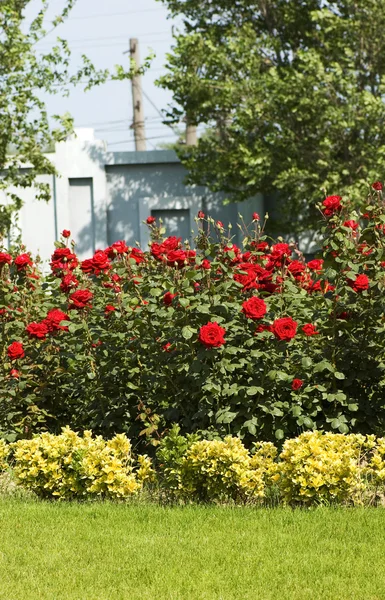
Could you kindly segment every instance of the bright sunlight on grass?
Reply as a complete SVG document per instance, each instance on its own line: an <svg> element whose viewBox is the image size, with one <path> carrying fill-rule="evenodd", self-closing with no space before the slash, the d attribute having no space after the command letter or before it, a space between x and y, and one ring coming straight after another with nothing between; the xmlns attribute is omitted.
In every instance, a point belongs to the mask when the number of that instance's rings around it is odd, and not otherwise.
<svg viewBox="0 0 385 600"><path fill-rule="evenodd" d="M383 600L385 596L385 511L381 509L321 509L310 511L274 509L196 507L165 508L151 505L77 504L55 504L9 499L0 502L0 598L6 600L135 600L141 599L222 600Z"/></svg>

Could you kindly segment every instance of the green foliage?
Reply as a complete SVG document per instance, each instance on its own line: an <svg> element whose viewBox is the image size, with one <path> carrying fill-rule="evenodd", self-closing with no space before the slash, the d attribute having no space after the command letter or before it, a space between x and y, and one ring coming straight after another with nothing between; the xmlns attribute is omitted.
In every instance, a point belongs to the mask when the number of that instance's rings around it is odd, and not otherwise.
<svg viewBox="0 0 385 600"><path fill-rule="evenodd" d="M185 436L180 435L180 427L175 423L168 433L162 439L157 450L156 457L157 457L159 477L163 486L172 493L179 491L181 484L181 466L186 453L193 444L198 441L199 437L197 434L188 434Z"/></svg>
<svg viewBox="0 0 385 600"><path fill-rule="evenodd" d="M130 440L122 433L107 442L100 437L93 438L90 432L85 432L83 438L68 428L64 428L61 434L57 436L48 433L44 433L29 440L20 440L12 445L14 472L19 484L43 498L66 499L77 498L82 499L95 497L117 499L126 498L138 493L144 482L152 477L151 461L145 456L138 456L138 468L134 471L134 461L132 457Z"/></svg>
<svg viewBox="0 0 385 600"><path fill-rule="evenodd" d="M188 171L188 182L207 186L214 191L223 190L231 200L242 201L260 192L279 200L274 219L282 231L305 230L317 220L314 206L324 192L331 193L343 188L354 202L359 202L366 192L368 180L376 180L383 171L385 140L384 126L385 106L383 102L385 74L385 0L306 0L302 2L247 0L160 0L173 14L184 18L184 28L176 35L172 52L168 56L168 73L159 79L159 85L173 93L174 102L167 115L169 122L176 123L186 114L189 121L207 127L196 148L177 145L177 151Z"/></svg>
<svg viewBox="0 0 385 600"><path fill-rule="evenodd" d="M173 424L178 424L181 434L200 432L203 437L216 440L229 434L239 437L248 448L255 440L280 440L316 429L343 433L382 434L385 421L385 352L383 342L385 302L385 218L382 191L372 192L362 215L353 211L348 201L326 200L338 204L338 210L324 217L322 235L324 239L323 259L306 262L294 244L276 243L266 238L263 227L257 220L245 227L244 248L237 248L222 226L201 217L196 251L183 247L180 238L164 238L162 225L150 225L153 239L150 251L144 252L119 242L80 264L68 239L58 243L52 259L52 274L42 277L38 265L21 249L11 255L0 251L0 435L10 441L46 430L58 433L66 424L79 430L90 429L108 438L122 432L139 444L156 446ZM60 320L52 320L51 310Z"/></svg>
<svg viewBox="0 0 385 600"><path fill-rule="evenodd" d="M242 504L249 502L270 505L271 497L282 504L306 506L325 504L375 505L383 501L385 480L385 438L355 434L346 435L320 431L306 432L296 438L285 440L281 452L270 442L257 442L249 452L239 438L227 436L222 440L197 439L196 435L181 436L175 425L158 448L156 456L159 499L187 502L233 502ZM93 437L89 431L82 436L65 427L60 435L45 433L9 445L1 444L3 468L24 489L43 498L64 499L80 499L95 498L126 499L138 494L144 483L156 479L151 460L145 455L139 455L134 462L130 441L123 433L107 441L100 437Z"/></svg>
<svg viewBox="0 0 385 600"><path fill-rule="evenodd" d="M270 456L265 453L264 460L260 460L263 453L263 446L258 450L253 458L239 439L228 436L223 440L202 440L194 443L187 451L181 465L180 493L190 498L201 501L210 501L231 499L235 501L260 500L265 496L265 489L266 475L272 467L275 454L272 450L272 444L266 443L271 451Z"/></svg>
<svg viewBox="0 0 385 600"><path fill-rule="evenodd" d="M109 79L124 79L131 77L132 71L117 66L115 72L104 69L97 70L86 56L82 56L82 65L76 69L71 68L71 52L68 43L59 37L48 51L40 51L35 45L68 17L77 0L66 0L63 8L53 20L49 29L44 27L50 0L37 0L33 19L27 19L25 10L31 4L30 0L2 0L0 6L0 189L6 192L6 203L0 204L0 238L6 235L14 213L22 207L22 201L15 187L24 188L34 186L37 199L50 200L49 186L37 180L38 174L55 174L55 168L46 153L56 142L64 140L73 129L73 121L69 114L53 116L58 125L51 129L45 104L41 96L42 91L49 94L67 95L72 86L84 84L86 90Z"/></svg>

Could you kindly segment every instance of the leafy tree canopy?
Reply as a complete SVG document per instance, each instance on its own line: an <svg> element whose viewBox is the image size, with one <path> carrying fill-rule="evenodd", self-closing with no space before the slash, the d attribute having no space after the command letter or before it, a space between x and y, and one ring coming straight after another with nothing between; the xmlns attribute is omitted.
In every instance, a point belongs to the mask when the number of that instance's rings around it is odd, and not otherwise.
<svg viewBox="0 0 385 600"><path fill-rule="evenodd" d="M173 52L168 55L168 73L159 80L159 85L173 92L174 102L167 112L168 122L178 122L185 114L190 122L206 125L207 130L196 148L179 146L178 151L189 172L189 182L207 185L214 191L223 190L231 200L244 200L259 192L280 197L280 220L288 230L305 230L317 218L313 206L326 193L337 194L343 189L355 201L366 196L368 182L381 178L385 162L385 0L160 0L175 15L184 15L184 30L176 34Z"/></svg>
<svg viewBox="0 0 385 600"><path fill-rule="evenodd" d="M54 116L57 126L52 130L41 92L52 94L68 95L71 86L82 84L86 90L109 79L124 79L132 76L132 68L127 70L120 66L116 66L114 71L99 70L83 55L81 67L75 70L71 69L71 51L66 41L58 37L48 52L41 52L36 45L69 16L76 0L66 0L66 6L53 20L46 29L47 12L49 8L49 0L39 0L37 11L32 19L26 19L26 9L31 0L0 0L0 190L6 190L7 202L0 204L0 236L6 234L12 219L12 215L23 205L17 189L34 186L38 198L49 200L49 187L39 182L35 179L41 174L54 174L55 169L44 152L58 141L64 140L73 129L73 121L69 114Z"/></svg>

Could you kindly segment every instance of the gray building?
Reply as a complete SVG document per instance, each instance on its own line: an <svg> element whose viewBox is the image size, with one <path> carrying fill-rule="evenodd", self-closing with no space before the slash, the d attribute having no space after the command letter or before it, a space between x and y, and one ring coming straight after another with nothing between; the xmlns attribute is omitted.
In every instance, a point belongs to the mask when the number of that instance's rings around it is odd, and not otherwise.
<svg viewBox="0 0 385 600"><path fill-rule="evenodd" d="M205 188L184 185L186 172L173 150L158 150L143 152L108 152L103 141L93 139L93 130L79 129L75 138L56 145L55 152L49 155L60 175L56 177L47 176L40 179L50 184L52 199L48 204L36 200L33 189L18 191L24 200L24 206L13 229L13 233L21 232L21 238L28 249L47 260L52 252L54 242L63 229L70 229L76 242L79 256L85 258L91 256L95 249L103 248L122 238L131 246L138 242L143 249L149 241L148 227L142 222L150 215L162 218L169 234L179 235L184 239L191 239L192 231L196 231L195 217L200 209L226 225L232 223L235 243L239 243L242 237L237 226L240 213L248 223L254 210L263 216L264 212L263 199L261 195L244 203L224 205L222 194L214 194Z"/></svg>

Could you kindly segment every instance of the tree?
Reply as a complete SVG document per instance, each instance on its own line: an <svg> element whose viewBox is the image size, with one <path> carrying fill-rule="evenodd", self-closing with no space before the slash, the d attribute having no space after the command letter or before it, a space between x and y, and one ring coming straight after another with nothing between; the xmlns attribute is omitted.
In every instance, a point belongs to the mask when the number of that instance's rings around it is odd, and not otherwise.
<svg viewBox="0 0 385 600"><path fill-rule="evenodd" d="M246 0L159 0L168 7L173 16L184 15L184 31L177 33L172 53L168 55L168 73L159 80L159 85L173 92L174 101L167 112L167 122L178 122L184 114L192 122L207 128L197 147L178 146L177 150L189 173L187 181L207 186L214 191L224 190L231 200L243 201L259 192L278 198L281 231L283 222L287 231L306 230L318 216L313 206L322 199L324 193L338 194L343 188L354 202L366 196L368 184L382 176L385 159L385 0Z"/></svg>
<svg viewBox="0 0 385 600"><path fill-rule="evenodd" d="M36 180L40 174L55 174L55 169L44 152L56 142L64 139L72 132L73 121L69 114L53 116L57 123L57 128L51 129L42 93L68 95L71 85L84 84L86 90L109 79L124 79L132 76L132 71L117 66L113 73L106 70L97 70L84 55L82 67L73 72L70 63L71 51L66 41L59 37L48 52L39 52L35 45L67 18L77 0L66 0L66 6L52 22L52 30L46 31L44 24L50 0L39 0L39 7L33 19L27 22L25 9L31 0L0 0L0 189L6 190L7 204L0 204L0 238L6 233L12 220L12 216L22 205L22 201L16 189L35 186L38 198L48 200L50 195L48 186Z"/></svg>

